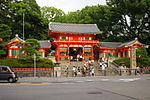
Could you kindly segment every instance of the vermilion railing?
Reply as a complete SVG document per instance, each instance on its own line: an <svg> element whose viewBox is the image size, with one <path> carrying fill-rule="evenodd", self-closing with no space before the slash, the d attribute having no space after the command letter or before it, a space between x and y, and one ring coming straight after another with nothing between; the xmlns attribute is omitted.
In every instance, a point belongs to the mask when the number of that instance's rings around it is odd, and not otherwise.
<svg viewBox="0 0 150 100"><path fill-rule="evenodd" d="M67 40L54 40L54 42L71 42L75 43L73 42L78 43L76 42L83 43L99 43L99 41L97 40L84 40L80 41L82 40L78 40L74 41L76 40L71 41Z"/></svg>
<svg viewBox="0 0 150 100"><path fill-rule="evenodd" d="M13 71L33 71L35 69L33 68L12 68ZM54 68L36 68L37 71L43 71L54 70Z"/></svg>
<svg viewBox="0 0 150 100"><path fill-rule="evenodd" d="M150 67L142 67L145 69L150 69Z"/></svg>

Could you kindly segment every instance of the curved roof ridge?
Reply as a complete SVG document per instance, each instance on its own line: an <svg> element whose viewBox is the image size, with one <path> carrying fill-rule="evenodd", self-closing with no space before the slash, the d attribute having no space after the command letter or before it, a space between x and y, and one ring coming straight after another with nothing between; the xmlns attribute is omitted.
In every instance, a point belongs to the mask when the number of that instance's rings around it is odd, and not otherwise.
<svg viewBox="0 0 150 100"><path fill-rule="evenodd" d="M138 39L138 38L133 39L135 40L131 40L127 42L122 43L120 46L120 47L130 45L134 44L135 42L139 42L141 44Z"/></svg>
<svg viewBox="0 0 150 100"><path fill-rule="evenodd" d="M95 25L98 26L95 24L80 24L68 23L62 23L52 22L48 23L51 24L55 24L68 25L84 25L82 26L89 25Z"/></svg>
<svg viewBox="0 0 150 100"><path fill-rule="evenodd" d="M137 42L141 44L139 45L145 46L149 46L144 44L143 44L139 42L138 38L134 38L136 39L126 42L122 43L123 42L101 42L98 44L97 45L98 47L111 48L121 48L122 47L131 45Z"/></svg>
<svg viewBox="0 0 150 100"><path fill-rule="evenodd" d="M50 22L49 25L49 30L55 32L64 32L79 33L102 33L98 28L96 24L74 24L70 23L72 24L68 23L60 23Z"/></svg>
<svg viewBox="0 0 150 100"><path fill-rule="evenodd" d="M18 35L17 33L14 38L7 42L8 43L9 43L17 39L22 42L25 42L25 40L21 39Z"/></svg>

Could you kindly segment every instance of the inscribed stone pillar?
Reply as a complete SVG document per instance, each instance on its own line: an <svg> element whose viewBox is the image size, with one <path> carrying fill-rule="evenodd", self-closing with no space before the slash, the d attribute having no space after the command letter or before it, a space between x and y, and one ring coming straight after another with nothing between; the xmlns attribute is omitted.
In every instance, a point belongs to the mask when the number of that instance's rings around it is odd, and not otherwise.
<svg viewBox="0 0 150 100"><path fill-rule="evenodd" d="M136 51L135 47L132 46L130 49L130 63L131 69L136 69Z"/></svg>

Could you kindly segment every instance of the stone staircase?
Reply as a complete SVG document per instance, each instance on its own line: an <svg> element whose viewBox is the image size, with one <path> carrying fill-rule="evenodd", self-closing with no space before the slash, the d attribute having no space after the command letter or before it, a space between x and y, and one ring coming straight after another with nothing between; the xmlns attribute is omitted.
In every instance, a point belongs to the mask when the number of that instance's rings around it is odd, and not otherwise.
<svg viewBox="0 0 150 100"><path fill-rule="evenodd" d="M61 77L65 77L66 76L66 72L65 71L67 66L68 66L69 72L69 73L68 77L72 77L72 72L73 66L82 68L84 66L85 62L61 62L59 66L61 67Z"/></svg>
<svg viewBox="0 0 150 100"><path fill-rule="evenodd" d="M60 63L61 71L61 77L66 77L66 73L65 70L67 65L69 69L69 75L67 76L72 77L72 72L73 66L78 67L80 67L80 70L84 65L85 64L89 64L85 62L62 62ZM102 75L101 74L100 72L101 68L99 66L98 62L96 60L93 64L93 68L94 66L96 76ZM83 75L78 75L79 77Z"/></svg>
<svg viewBox="0 0 150 100"><path fill-rule="evenodd" d="M107 69L106 67L107 75L112 75L112 71L115 69L119 68L119 65L118 65L112 61L115 59L111 59L109 62ZM99 62L94 62L94 64L95 72L96 76L103 76L101 68L98 63Z"/></svg>
<svg viewBox="0 0 150 100"><path fill-rule="evenodd" d="M61 70L60 69L61 73L61 77L66 77L66 74L65 70L68 65L69 71L68 77L72 77L72 72L73 66L78 67L80 67L80 70L84 65L85 64L89 64L85 62L61 62L59 66L60 66ZM101 68L96 60L93 64L93 66L95 70L95 75L98 76L102 76L103 75L102 72ZM111 61L110 63L109 61L109 66L110 67L106 68L108 72L110 72L114 69L112 68L118 68L119 66ZM79 77L83 75L78 75Z"/></svg>

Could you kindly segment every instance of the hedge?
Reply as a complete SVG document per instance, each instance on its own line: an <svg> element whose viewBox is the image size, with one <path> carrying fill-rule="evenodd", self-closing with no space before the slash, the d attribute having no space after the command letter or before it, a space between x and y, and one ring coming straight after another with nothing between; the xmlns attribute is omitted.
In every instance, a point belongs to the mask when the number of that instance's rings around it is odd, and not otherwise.
<svg viewBox="0 0 150 100"><path fill-rule="evenodd" d="M0 59L0 65L10 66L12 68L33 68L34 64L34 63L33 59L21 59L10 58L6 59ZM35 67L40 68L54 68L53 62L51 60L47 59L38 58L37 60L36 58L36 64L37 66Z"/></svg>
<svg viewBox="0 0 150 100"><path fill-rule="evenodd" d="M137 63L137 66L142 67L150 67L150 57L140 57L136 59ZM130 58L121 58L113 61L119 65L122 63L124 63L125 66L130 67Z"/></svg>

